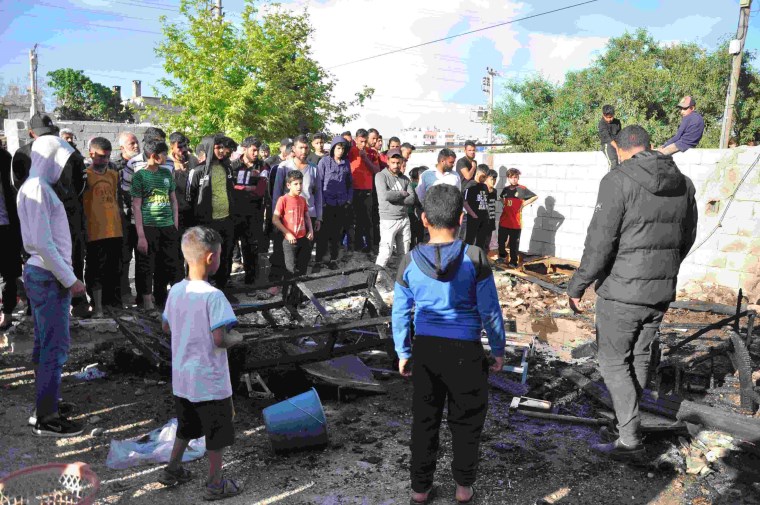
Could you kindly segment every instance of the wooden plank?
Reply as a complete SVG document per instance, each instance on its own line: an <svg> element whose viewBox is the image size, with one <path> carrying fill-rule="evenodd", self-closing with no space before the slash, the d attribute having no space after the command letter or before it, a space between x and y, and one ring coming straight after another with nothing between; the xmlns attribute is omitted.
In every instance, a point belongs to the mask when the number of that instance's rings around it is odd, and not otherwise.
<svg viewBox="0 0 760 505"><path fill-rule="evenodd" d="M523 410L518 409L517 412L528 417L551 421L572 423L575 424L581 424L593 426L601 426L610 424L607 419L603 419L585 418L573 416Z"/></svg>
<svg viewBox="0 0 760 505"><path fill-rule="evenodd" d="M324 306L321 303L312 291L302 282L297 282L295 285L309 300L322 317L324 321L328 323L331 321L331 317Z"/></svg>
<svg viewBox="0 0 760 505"><path fill-rule="evenodd" d="M675 419L682 399L680 397L673 395L655 397L650 390L645 390L638 407L642 410L654 413L671 419ZM591 380L582 374L570 368L566 368L559 371L561 376L575 383L578 387L598 401L608 407L614 410L612 399L605 385Z"/></svg>
<svg viewBox="0 0 760 505"><path fill-rule="evenodd" d="M360 328L387 324L391 320L390 316L381 317L357 320L353 321L329 324L307 328L298 328L278 334L261 337L258 333L244 333L244 344L250 343L255 344L295 338L313 336L323 334L328 334L337 331L345 331Z"/></svg>
<svg viewBox="0 0 760 505"><path fill-rule="evenodd" d="M742 317L745 317L748 313L745 311L723 319L715 323L712 323L708 325L675 344L666 348L666 352L663 354L669 354L673 353L685 345L697 339L703 335L711 331L722 328L724 326Z"/></svg>
<svg viewBox="0 0 760 505"><path fill-rule="evenodd" d="M677 419L681 421L699 424L710 429L722 431L738 438L746 442L755 443L760 442L760 418L755 418L726 411L725 409L719 409L685 400L681 404L680 408L677 414Z"/></svg>
<svg viewBox="0 0 760 505"><path fill-rule="evenodd" d="M683 300L681 301L675 301L670 303L669 307L673 309L682 309L697 312L712 312L717 314L732 315L736 315L736 307L728 305L704 302L695 300ZM746 304L741 306L742 311L746 310Z"/></svg>
<svg viewBox="0 0 760 505"><path fill-rule="evenodd" d="M326 352L326 349L322 348L314 351L298 355L286 355L276 358L257 360L247 360L245 366L245 370L257 370L291 364L302 364L322 361L345 355L353 354L372 349L381 348L387 345L387 341L376 339L368 339L357 343L340 346L336 346L331 353Z"/></svg>
<svg viewBox="0 0 760 505"><path fill-rule="evenodd" d="M506 273L509 275L513 275L521 279L535 284L543 288L553 292L559 295L566 295L566 289L555 285L551 283L517 270L508 270Z"/></svg>
<svg viewBox="0 0 760 505"><path fill-rule="evenodd" d="M273 282L258 286L245 286L226 288L223 292L231 294L240 294L253 293L257 291L267 290L272 287L280 287L295 284L299 282L308 282L327 279L331 277L348 276L357 273L365 272L376 267L373 265L366 265L368 266L354 268L341 271L333 271L296 277L291 279Z"/></svg>

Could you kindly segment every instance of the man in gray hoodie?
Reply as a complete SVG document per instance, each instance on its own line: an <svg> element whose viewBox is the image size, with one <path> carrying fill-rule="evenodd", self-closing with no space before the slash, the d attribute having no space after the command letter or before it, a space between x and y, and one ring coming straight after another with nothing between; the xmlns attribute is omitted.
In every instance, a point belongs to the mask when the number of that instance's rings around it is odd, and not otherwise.
<svg viewBox="0 0 760 505"><path fill-rule="evenodd" d="M35 368L36 396L36 423L32 432L39 436L67 437L82 434L82 426L59 416L62 366L67 360L70 341L69 322L69 307L72 296L85 296L85 286L74 273L71 252L72 244L67 215L62 199L71 189L73 163L69 163L75 150L60 137L44 136L34 140L31 151L31 165L29 176L20 188L17 197L17 208L24 247L30 257L24 270L24 283L31 307L34 324L35 343L32 358Z"/></svg>
<svg viewBox="0 0 760 505"><path fill-rule="evenodd" d="M647 382L651 345L670 302L675 300L677 277L680 265L695 241L698 215L695 200L695 189L691 180L680 172L671 156L649 150L650 136L641 126L633 125L622 129L617 137L618 168L608 173L601 181L594 215L588 229L582 261L567 289L572 310L580 313L580 300L589 284L596 282L596 327L600 370L612 399L617 420L618 438L608 443L596 444L592 449L617 459L633 458L644 453L640 430L639 401Z"/></svg>
<svg viewBox="0 0 760 505"><path fill-rule="evenodd" d="M376 264L385 268L392 253L395 242L398 255L403 256L408 252L411 238L411 228L408 216L408 208L414 206L417 200L416 193L410 187L410 180L400 171L404 160L399 149L388 150L388 167L384 169L375 175L375 185L378 196L380 224L380 244Z"/></svg>

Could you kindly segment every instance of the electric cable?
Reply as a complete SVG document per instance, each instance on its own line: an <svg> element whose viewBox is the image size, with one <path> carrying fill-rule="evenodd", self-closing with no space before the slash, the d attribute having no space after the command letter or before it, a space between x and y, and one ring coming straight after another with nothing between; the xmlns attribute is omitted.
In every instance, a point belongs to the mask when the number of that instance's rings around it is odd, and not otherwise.
<svg viewBox="0 0 760 505"><path fill-rule="evenodd" d="M734 190L728 198L726 206L717 223L713 229L708 234L698 245L692 248L686 257L688 257L704 245L722 225L722 223L738 192L744 182L760 160L760 155L758 155L754 162L749 167L740 180Z"/></svg>
<svg viewBox="0 0 760 505"><path fill-rule="evenodd" d="M378 58L389 55L432 44L452 39L471 34L527 20L566 10L599 1L600 0L587 0L587 1L574 4L560 8L531 15L473 30L433 40L391 51L332 66L328 70Z"/></svg>

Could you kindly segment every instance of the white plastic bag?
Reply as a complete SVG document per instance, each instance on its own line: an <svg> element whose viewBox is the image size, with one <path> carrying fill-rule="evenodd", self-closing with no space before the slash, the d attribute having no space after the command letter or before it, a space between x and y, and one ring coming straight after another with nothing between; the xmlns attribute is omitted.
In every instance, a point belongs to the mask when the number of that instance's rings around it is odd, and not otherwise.
<svg viewBox="0 0 760 505"><path fill-rule="evenodd" d="M145 464L164 463L169 461L177 430L177 420L174 418L161 428L153 430L149 434L136 438L122 441L116 440L111 440L110 447L106 462L107 467L111 469L123 469ZM206 449L204 437L191 441L183 456L183 463L201 458L205 453Z"/></svg>

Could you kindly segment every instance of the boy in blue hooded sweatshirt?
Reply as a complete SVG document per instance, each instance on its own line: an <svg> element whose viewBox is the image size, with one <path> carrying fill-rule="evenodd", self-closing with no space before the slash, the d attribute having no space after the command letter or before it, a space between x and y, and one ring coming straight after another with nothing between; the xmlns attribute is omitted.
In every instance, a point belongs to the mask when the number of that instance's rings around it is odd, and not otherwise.
<svg viewBox="0 0 760 505"><path fill-rule="evenodd" d="M318 172L321 178L322 184L323 221L322 228L317 236L316 251L316 262L314 266L314 271L318 270L329 248L330 258L328 265L329 269L338 269L337 263L343 232L350 225L349 218L351 214L351 203L353 196L353 182L348 157L350 145L342 136L335 136L332 140L329 155L323 156L318 162Z"/></svg>
<svg viewBox="0 0 760 505"><path fill-rule="evenodd" d="M505 343L504 324L493 275L484 250L456 239L462 216L463 200L461 192L453 186L442 184L430 187L424 198L421 219L430 236L429 243L419 245L404 257L399 267L396 281L392 314L393 335L401 375L413 378L411 466L412 503L427 503L431 495L439 442L439 430L444 404L448 400L448 422L453 441L452 473L457 485L455 499L461 503L471 503L475 494L473 486L476 478L480 437L486 416L488 395L487 386L488 362L481 343L481 330L485 328L495 362L489 370L496 372L502 369ZM411 328L413 307L415 335L412 349Z"/></svg>

